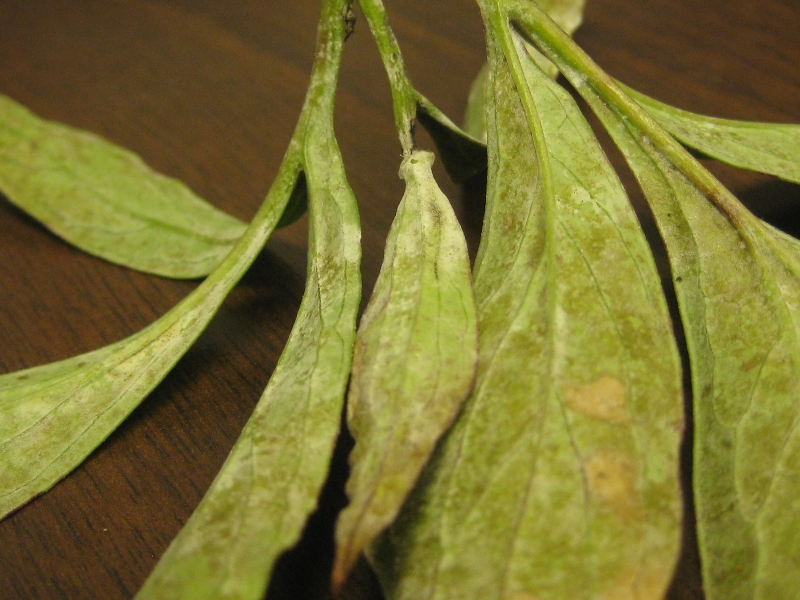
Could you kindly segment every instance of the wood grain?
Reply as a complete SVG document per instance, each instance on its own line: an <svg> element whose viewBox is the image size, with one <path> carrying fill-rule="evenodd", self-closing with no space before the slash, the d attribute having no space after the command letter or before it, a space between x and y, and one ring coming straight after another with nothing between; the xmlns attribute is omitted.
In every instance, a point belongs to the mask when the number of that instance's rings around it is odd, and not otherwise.
<svg viewBox="0 0 800 600"><path fill-rule="evenodd" d="M151 166L182 180L208 200L245 220L254 214L278 166L302 102L314 50L317 1L216 0L3 0L0 6L0 90L44 116L94 131L141 154ZM287 337L301 297L305 275L305 219L277 233L201 339L166 380L109 440L59 486L0 523L0 597L4 599L120 599L132 597L213 479L263 389ZM795 0L649 0L589 0L586 22L575 38L608 71L640 91L688 109L730 118L800 122L800 7ZM157 318L197 285L138 274L74 251L0 197L0 373L71 356L123 338ZM360 202L363 222L365 292L371 289L380 265L384 240L403 190L387 83L362 19L347 44L337 109L337 128L352 186ZM412 76L418 88L458 121L471 80L483 61L482 27L472 0L386 0ZM268 598L326 599L333 518L342 505L348 440L342 439L326 492L299 548L280 561ZM800 187L713 164L709 166L756 212L794 234L800 233ZM480 181L461 189L451 185L438 164L437 177L456 208L474 253L481 221ZM693 531L689 518L684 553L670 599L701 599ZM372 575L363 564L344 593L348 600L381 598ZM634 179L622 168L623 178L652 234ZM620 155L609 149L613 162L621 167Z"/></svg>

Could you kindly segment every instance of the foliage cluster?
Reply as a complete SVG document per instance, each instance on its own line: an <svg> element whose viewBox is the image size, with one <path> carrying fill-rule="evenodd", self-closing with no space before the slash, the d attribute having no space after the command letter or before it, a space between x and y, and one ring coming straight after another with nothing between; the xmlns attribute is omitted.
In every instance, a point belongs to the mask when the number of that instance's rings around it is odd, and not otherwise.
<svg viewBox="0 0 800 600"><path fill-rule="evenodd" d="M381 0L359 0L390 81L406 189L390 231L380 274L360 324L360 227L357 202L347 180L333 125L334 100L343 44L352 31L352 0L322 0L317 49L306 100L277 176L257 216L247 225L213 207L180 183L153 172L137 156L89 133L40 119L9 98L0 96L0 191L63 239L101 258L161 276L205 279L190 295L154 323L127 339L71 359L0 376L0 518L48 490L84 460L152 391L200 335L276 229L309 212L308 275L304 297L288 342L259 403L210 489L136 598L261 598L277 558L298 540L328 471L345 397L348 428L355 439L347 490L350 501L337 523L332 587L340 589L361 554L368 556L388 598L663 599L677 560L683 514L678 458L684 420L681 365L667 305L649 245L619 180L572 95L554 79L560 73L595 113L625 157L646 197L666 246L690 360L695 427L693 488L706 597L710 599L795 599L800 589L800 377L800 242L754 217L688 150L800 184L800 127L730 121L692 114L649 98L611 79L568 36L580 25L583 0L478 0L486 31L488 63L475 82L463 131L421 94L410 81ZM415 123L427 128L450 175L457 181L487 171L486 215L477 259L471 268L459 222L432 175L433 155L416 147Z"/></svg>

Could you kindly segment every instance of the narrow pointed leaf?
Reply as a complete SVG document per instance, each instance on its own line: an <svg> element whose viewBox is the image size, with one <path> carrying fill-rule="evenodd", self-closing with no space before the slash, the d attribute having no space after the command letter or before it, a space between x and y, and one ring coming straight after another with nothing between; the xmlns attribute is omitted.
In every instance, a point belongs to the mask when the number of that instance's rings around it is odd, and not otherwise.
<svg viewBox="0 0 800 600"><path fill-rule="evenodd" d="M624 90L646 110L656 121L685 145L732 166L773 175L791 182L800 183L800 125L763 123L721 119L697 114L679 109L660 102L624 86Z"/></svg>
<svg viewBox="0 0 800 600"><path fill-rule="evenodd" d="M800 243L754 218L743 206L589 59L541 18L524 24L543 48L560 48L551 56L598 115L624 154L646 194L667 247L691 361L694 401L694 491L705 593L708 600L790 600L800 588L800 523L796 517L800 493L800 343Z"/></svg>
<svg viewBox="0 0 800 600"><path fill-rule="evenodd" d="M363 550L393 521L444 431L451 425L471 387L477 360L477 322L466 242L447 198L439 189L431 172L433 154L416 150L405 159L400 171L407 187L391 229L381 272L358 332L348 402L348 424L356 443L351 458L351 474L346 487L351 502L340 515L336 529L337 550L333 576L334 586L339 587Z"/></svg>
<svg viewBox="0 0 800 600"><path fill-rule="evenodd" d="M490 161L486 219L476 268L475 289L479 312L480 358L475 386L451 432L444 439L397 521L373 548L372 559L390 599L661 599L669 582L679 546L681 507L677 460L682 422L680 366L665 302L653 260L621 184L570 96L541 72L512 39L505 18L487 1L482 5L489 35L490 66L488 112Z"/></svg>
<svg viewBox="0 0 800 600"><path fill-rule="evenodd" d="M230 255L196 290L160 319L133 336L104 348L67 360L0 376L0 518L49 489L82 462L130 413L166 375L202 332L229 292L258 254L280 218L298 175L297 163L289 157L285 162L263 206Z"/></svg>
<svg viewBox="0 0 800 600"><path fill-rule="evenodd" d="M312 83L309 95L318 106L311 115L303 153L309 200L309 257L306 289L297 318L281 358L260 401L209 491L137 595L137 600L156 599L208 600L217 598L262 599L276 558L299 539L305 522L314 509L326 476L340 424L343 400L350 369L360 295L360 231L356 201L347 182L339 150L333 135L333 98L344 30L344 0L331 0L324 4L318 59L323 61L316 86Z"/></svg>
<svg viewBox="0 0 800 600"><path fill-rule="evenodd" d="M62 238L85 251L110 261L144 271L176 278L193 278L207 275L221 262L245 230L245 224L217 209L197 196L182 183L153 171L138 156L91 133L41 119L8 97L0 95L0 193Z"/></svg>
<svg viewBox="0 0 800 600"><path fill-rule="evenodd" d="M484 64L472 84L465 111L464 124L464 129L469 135L486 144L487 134L485 108L486 81L488 76L488 65ZM582 25L585 0L523 0L530 2L534 2L568 33L571 35ZM549 77L556 79L558 71L554 64L535 48L526 43L526 48L530 56Z"/></svg>

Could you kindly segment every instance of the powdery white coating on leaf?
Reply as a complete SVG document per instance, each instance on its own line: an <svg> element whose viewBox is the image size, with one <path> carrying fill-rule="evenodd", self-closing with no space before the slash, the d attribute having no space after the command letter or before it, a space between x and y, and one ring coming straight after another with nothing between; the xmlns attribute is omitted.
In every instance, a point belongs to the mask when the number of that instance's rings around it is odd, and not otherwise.
<svg viewBox="0 0 800 600"><path fill-rule="evenodd" d="M62 238L85 251L110 261L144 271L176 278L193 278L209 274L229 252L246 228L245 224L208 204L180 182L153 171L138 156L91 133L41 119L8 97L0 95L0 191L12 202Z"/></svg>
<svg viewBox="0 0 800 600"><path fill-rule="evenodd" d="M722 119L700 115L669 106L626 87L625 91L630 95L658 122L684 144L718 160L737 167L770 174L795 183L800 183L800 125L750 122Z"/></svg>
<svg viewBox="0 0 800 600"><path fill-rule="evenodd" d="M488 75L488 64L484 64L471 86L464 115L464 131L486 144L487 138L487 127L485 111L486 103L486 87ZM535 3L568 34L572 35L582 24L585 5L585 0L527 0ZM556 79L558 72L557 67L535 48L526 42L525 47L530 56L549 77Z"/></svg>
<svg viewBox="0 0 800 600"><path fill-rule="evenodd" d="M309 116L302 140L302 162L308 186L309 206L309 260L306 287L298 315L284 351L260 401L212 486L135 598L139 600L210 599L258 600L265 594L274 563L282 552L296 543L311 512L316 507L339 430L341 411L352 359L356 316L360 299L360 227L355 197L347 182L341 156L333 131L333 102L344 34L346 0L331 0L323 5L317 57L303 114Z"/></svg>
<svg viewBox="0 0 800 600"><path fill-rule="evenodd" d="M533 20L525 24L545 49L561 46L565 59L550 51L550 56L592 107L622 151L648 199L668 251L692 367L695 423L694 488L705 595L710 600L787 600L795 598L800 587L800 523L797 519L800 494L800 333L800 242L759 221L614 85L612 80L554 29Z"/></svg>
<svg viewBox="0 0 800 600"><path fill-rule="evenodd" d="M663 295L651 254L622 188L571 97L536 68L492 1L481 4L489 33L489 171L486 218L476 267L475 288L479 311L480 355L476 384L452 430L444 438L396 522L372 549L371 557L389 599L534 599L592 600L627 597L653 600L663 597L678 554L681 513L678 456L682 419L680 366ZM564 391L580 409L591 404L574 398L583 387L597 381L609 407L624 403L631 418L603 419L568 406ZM616 417L620 408L607 410Z"/></svg>
<svg viewBox="0 0 800 600"><path fill-rule="evenodd" d="M450 426L471 387L477 360L477 322L466 242L447 198L439 189L431 172L433 154L416 150L405 158L400 171L407 188L388 237L382 269L359 329L348 400L348 424L356 442L350 461L352 468L347 490L351 502L340 515L336 529L337 551L333 577L335 587L341 584L364 548L393 521L443 432Z"/></svg>
<svg viewBox="0 0 800 600"><path fill-rule="evenodd" d="M165 315L143 330L121 341L95 351L66 360L0 376L0 518L49 489L81 463L142 401L163 378L203 331L229 292L258 254L278 221L292 191L296 177L296 166L290 160L285 162L262 209L243 235L232 253L195 291Z"/></svg>

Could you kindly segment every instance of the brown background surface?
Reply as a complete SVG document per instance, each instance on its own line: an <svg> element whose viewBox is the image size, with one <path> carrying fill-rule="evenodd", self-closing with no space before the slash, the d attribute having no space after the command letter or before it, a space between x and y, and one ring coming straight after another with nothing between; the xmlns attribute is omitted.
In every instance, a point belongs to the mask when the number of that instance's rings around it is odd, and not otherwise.
<svg viewBox="0 0 800 600"><path fill-rule="evenodd" d="M314 47L318 2L309 0L0 0L0 90L46 117L94 131L141 154L152 167L183 180L209 201L246 220L254 214L276 171L301 105ZM275 236L202 337L164 382L86 462L53 490L0 523L0 599L130 599L212 481L269 378L298 308L305 276L305 219ZM610 73L643 92L688 109L732 118L800 122L800 4L795 0L589 0L585 23L575 38ZM0 197L0 373L68 357L116 341L147 325L184 297L197 283L163 280L111 265L70 248ZM352 186L361 204L364 233L365 298L377 276L385 236L402 193L388 87L362 18L347 44L338 102L337 129ZM469 84L483 61L482 29L473 0L387 0L392 20L416 86L459 122ZM341 506L347 443L342 441L320 510L312 519L300 547L279 562L269 599L325 598L333 514ZM796 234L800 231L800 187L713 164L712 169L756 212ZM480 184L458 189L438 170L439 181L458 210L474 253L481 224ZM684 552L670 598L701 598L692 529L688 526ZM381 598L368 570L362 566L346 595L350 598ZM621 175L637 205L641 195L624 167Z"/></svg>

